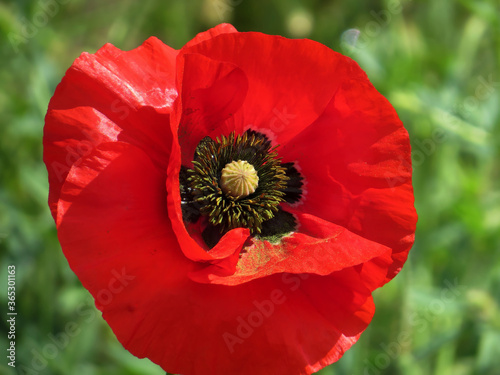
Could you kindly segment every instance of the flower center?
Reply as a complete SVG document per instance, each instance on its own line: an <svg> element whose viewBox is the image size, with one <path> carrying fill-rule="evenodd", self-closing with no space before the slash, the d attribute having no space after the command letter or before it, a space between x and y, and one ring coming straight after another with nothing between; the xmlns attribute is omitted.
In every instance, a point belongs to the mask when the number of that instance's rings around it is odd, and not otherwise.
<svg viewBox="0 0 500 375"><path fill-rule="evenodd" d="M282 163L270 141L264 134L249 130L238 136L233 132L227 137L213 139L206 137L200 141L196 149L191 169L182 166L179 176L183 218L186 223L196 223L202 215L208 220L200 222L204 229L202 235L205 241L210 247L214 246L225 233L234 228L248 228L252 235L277 238L294 230L295 220L292 215L285 212L280 208L280 204L286 201L291 203L299 200L301 196L302 178L292 163Z"/></svg>
<svg viewBox="0 0 500 375"><path fill-rule="evenodd" d="M220 185L225 194L236 198L236 199L245 197L255 192L258 185L259 179L258 175L253 165L244 160L238 160L227 164L222 170Z"/></svg>

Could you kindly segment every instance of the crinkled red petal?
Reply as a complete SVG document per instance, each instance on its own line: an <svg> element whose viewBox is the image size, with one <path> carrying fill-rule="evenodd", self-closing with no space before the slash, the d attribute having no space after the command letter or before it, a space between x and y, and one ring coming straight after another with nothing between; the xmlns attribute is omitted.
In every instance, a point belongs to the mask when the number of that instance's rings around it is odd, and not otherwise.
<svg viewBox="0 0 500 375"><path fill-rule="evenodd" d="M198 142L192 140L206 136L206 120L220 115L223 119L240 106L245 95L247 82L241 71L232 64L218 62L197 54L182 55L181 65L179 69L183 74L178 84L180 92L185 85L193 89L189 94L181 97L176 103L171 119L173 130L177 133L178 128L178 137L174 138L167 179L168 200L173 229L177 236L181 247L185 255L190 259L197 261L209 261L215 265L215 270L220 271L222 259L227 257L224 273L234 273L235 265L231 260L238 255L249 235L248 229L238 228L228 232L216 246L209 252L209 248L202 243L199 232L196 236L197 227L186 228L182 218L181 202L178 176L181 163L189 167L194 157L194 150ZM191 152L181 154L180 142L190 145ZM180 128L176 125L180 122L189 125ZM194 106L192 102L196 102L198 106Z"/></svg>
<svg viewBox="0 0 500 375"><path fill-rule="evenodd" d="M228 121L241 107L246 99L249 84L248 79L242 70L232 63L217 61L196 53L178 55L178 70L182 72L179 78L177 86L180 92L182 92L181 99L176 107L176 111L181 113L179 123L173 124L178 135L178 139L181 149L181 161L184 166L191 166L196 147L201 140L207 136L214 139L223 135L227 135L233 131L240 133L244 132L242 127L236 129L232 128L232 122Z"/></svg>
<svg viewBox="0 0 500 375"><path fill-rule="evenodd" d="M246 91L245 101L237 108L233 108L229 115L223 111L219 117L213 116L202 125L190 122L178 124L179 134L190 133L193 126L204 127L193 134L189 143L185 143L180 139L183 154L192 155L195 145L206 135L213 137L228 134L234 130L241 132L249 128L266 133L278 144L284 144L290 139L318 118L330 100L342 80L343 70L337 70L338 66L355 64L349 59L316 42L309 40L294 40L258 33L251 32L223 34L193 46L187 45L180 51L179 60L185 54L200 54L219 63L232 64L241 70L248 83L248 87L241 85L240 91ZM185 82L180 90L183 98L191 97L193 92L199 88L199 83L184 76ZM211 98L212 102L220 106L227 102L235 93L234 88ZM203 100L197 101L196 96L190 106L190 112L204 109ZM198 70L210 74L202 80L208 80L219 72L211 71L199 64ZM365 75L359 70L354 73Z"/></svg>
<svg viewBox="0 0 500 375"><path fill-rule="evenodd" d="M82 157L87 155L101 143L110 141L119 140L141 147L160 167L166 169L168 162L172 135L169 126L169 114L177 94L175 86L175 60L177 51L165 45L153 36L141 46L131 51L121 51L108 43L94 54L83 53L71 66L51 99L45 121L44 136L44 158L49 174L49 203L54 219L57 215L57 205L61 187L71 167Z"/></svg>
<svg viewBox="0 0 500 375"><path fill-rule="evenodd" d="M408 134L390 103L365 79L354 78L348 75L323 114L318 120L281 148L281 155L287 160L294 160L306 182L304 197L296 209L342 226L366 239L392 248L392 261L382 278L374 269L381 269L368 261L363 267L363 272L375 289L394 277L402 266L413 243L417 217L415 209L411 175L411 152Z"/></svg>
<svg viewBox="0 0 500 375"><path fill-rule="evenodd" d="M190 274L192 279L201 282L228 285L235 285L278 273L311 273L319 275L327 275L340 270L362 264L376 258L384 259L386 268L390 265L391 255L391 249L376 242L368 240L347 230L343 227L307 214L297 212L296 216L300 224L298 231L281 239L280 244L273 244L266 241L254 239L252 244L245 247L236 266L234 274L230 275L216 275L217 266L210 266Z"/></svg>

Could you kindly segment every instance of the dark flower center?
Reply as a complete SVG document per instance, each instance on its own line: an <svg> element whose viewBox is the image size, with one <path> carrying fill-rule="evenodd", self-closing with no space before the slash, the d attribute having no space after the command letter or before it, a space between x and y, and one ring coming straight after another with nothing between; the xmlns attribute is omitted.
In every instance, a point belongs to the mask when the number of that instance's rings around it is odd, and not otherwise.
<svg viewBox="0 0 500 375"><path fill-rule="evenodd" d="M180 179L181 193L184 222L196 222L201 215L206 217L208 222L203 234L204 241L212 248L228 230L241 227L248 228L252 235L277 238L296 229L294 216L280 209L280 202L297 202L301 196L302 178L291 162L282 164L275 147L271 147L271 142L264 134L249 130L238 136L233 132L229 136L214 140L209 137L202 139L196 148L192 168L181 167Z"/></svg>

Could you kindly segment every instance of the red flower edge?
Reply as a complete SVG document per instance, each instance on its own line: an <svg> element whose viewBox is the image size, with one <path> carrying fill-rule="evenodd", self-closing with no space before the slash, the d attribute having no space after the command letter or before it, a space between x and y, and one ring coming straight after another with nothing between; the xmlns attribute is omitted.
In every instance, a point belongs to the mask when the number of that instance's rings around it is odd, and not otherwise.
<svg viewBox="0 0 500 375"><path fill-rule="evenodd" d="M67 72L50 103L44 133L44 159L49 172L49 204L57 225L60 243L72 269L96 300L96 304L122 344L136 356L149 358L170 372L186 374L206 373L227 374L310 374L339 359L365 329L375 312L371 292L393 278L404 263L413 242L416 220L411 182L411 162L408 135L390 104L376 91L355 62L317 43L306 40L293 40L256 33L239 33L227 23L201 34L177 52L152 37L134 51L123 52L108 44L93 55L84 53ZM189 165L196 144L205 136L228 135L232 130L240 133L249 128L271 135L285 161L295 161L306 182L302 204L282 206L300 222L296 232L275 244L250 238L247 229L232 229L210 252L181 219L178 172L181 164Z"/></svg>

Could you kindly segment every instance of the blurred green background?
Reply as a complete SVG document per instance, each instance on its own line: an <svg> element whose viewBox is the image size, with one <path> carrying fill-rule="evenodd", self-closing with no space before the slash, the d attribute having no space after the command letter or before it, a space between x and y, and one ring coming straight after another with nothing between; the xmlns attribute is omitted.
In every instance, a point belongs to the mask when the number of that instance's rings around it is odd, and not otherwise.
<svg viewBox="0 0 500 375"><path fill-rule="evenodd" d="M338 362L319 374L390 374L423 375L500 374L500 5L498 0L369 1L203 0L190 1L176 0L111 1L91 0L2 0L0 7L0 238L1 374L15 374L5 359L7 265L14 264L17 269L17 369L19 374L130 374L163 375L164 371L147 360L139 360L122 348L93 306L91 299L69 268L61 252L47 204L47 175L42 160L42 132L47 103L66 70L82 51L94 52L107 41L125 50L137 47L152 34L178 49L196 34L223 21L232 23L241 31L258 31L290 37L314 39L357 60L377 89L391 101L410 133L413 149L415 198L419 219L415 245L403 271L389 284L374 294L377 307L375 319L356 345ZM65 330L68 323L76 325L78 333L54 353L46 350L52 339ZM86 315L76 313L85 309Z"/></svg>

